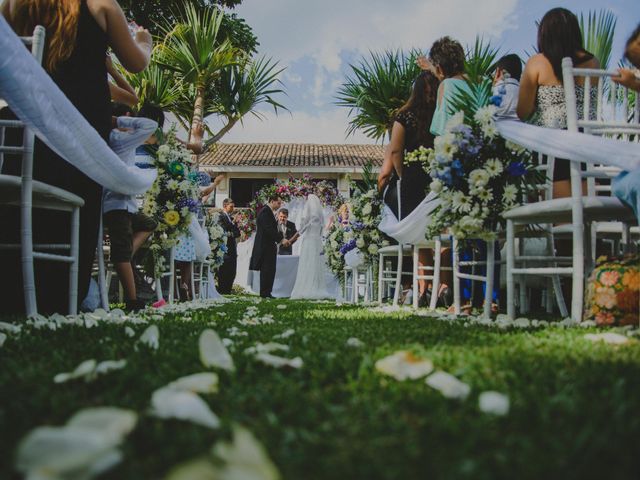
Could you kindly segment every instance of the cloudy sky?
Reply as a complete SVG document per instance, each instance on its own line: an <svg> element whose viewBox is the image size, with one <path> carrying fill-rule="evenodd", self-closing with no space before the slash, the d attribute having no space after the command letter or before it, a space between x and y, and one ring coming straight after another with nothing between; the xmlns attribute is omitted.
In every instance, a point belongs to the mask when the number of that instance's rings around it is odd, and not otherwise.
<svg viewBox="0 0 640 480"><path fill-rule="evenodd" d="M615 62L621 57L624 42L640 19L639 0L572 0L568 1L526 0L245 0L235 11L252 26L260 42L259 53L279 60L286 70L281 77L288 96L281 99L290 111L275 115L272 110L265 109L266 120L261 121L251 117L224 137L223 142L368 143L373 142L359 133L346 138L347 109L335 106L335 93L350 71L349 64L356 63L370 52L397 48L408 50L414 47L426 52L432 41L444 35L451 35L465 44L473 43L476 35L482 35L505 52L515 52L525 58L525 51L531 51L536 39L535 23L550 7L563 6L577 13L603 8L611 9L618 18L613 56Z"/></svg>

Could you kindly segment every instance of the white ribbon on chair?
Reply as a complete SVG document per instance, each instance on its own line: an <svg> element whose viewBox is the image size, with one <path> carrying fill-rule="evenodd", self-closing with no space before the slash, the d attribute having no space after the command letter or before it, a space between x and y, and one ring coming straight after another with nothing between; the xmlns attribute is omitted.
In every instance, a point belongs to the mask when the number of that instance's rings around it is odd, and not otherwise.
<svg viewBox="0 0 640 480"><path fill-rule="evenodd" d="M425 242L426 229L430 222L431 214L435 208L440 204L436 193L430 192L424 200L406 217L400 221L396 217L389 207L385 205L383 207L382 218L379 229L402 244L419 244Z"/></svg>
<svg viewBox="0 0 640 480"><path fill-rule="evenodd" d="M617 167L627 171L640 169L640 146L636 143L618 140L580 133L571 132L564 130L545 128L527 124L516 120L498 120L496 124L498 131L503 137L528 149L558 158L563 158L588 163L599 164Z"/></svg>
<svg viewBox="0 0 640 480"><path fill-rule="evenodd" d="M88 123L36 61L10 27L4 18L0 17L0 95L7 103L16 116L34 131L36 135L61 157L98 183L115 192L125 194L141 194L149 189L156 177L156 170L143 170L136 167L126 165Z"/></svg>

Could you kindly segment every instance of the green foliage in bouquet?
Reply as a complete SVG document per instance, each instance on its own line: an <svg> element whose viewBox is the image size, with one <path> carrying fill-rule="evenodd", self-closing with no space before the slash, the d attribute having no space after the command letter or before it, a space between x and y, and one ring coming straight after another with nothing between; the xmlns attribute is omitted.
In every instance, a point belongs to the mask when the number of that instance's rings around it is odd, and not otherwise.
<svg viewBox="0 0 640 480"><path fill-rule="evenodd" d="M197 212L200 205L198 191L198 172L191 170L191 152L184 147L176 138L176 130L174 126L160 141L160 146L152 152L153 164L156 168L158 173L157 179L144 197L143 206L143 212L157 221L158 226L151 238L151 250L156 260L155 273L163 272L163 251L175 245L179 235L187 232L193 214Z"/></svg>
<svg viewBox="0 0 640 480"><path fill-rule="evenodd" d="M228 235L219 222L219 213L212 215L207 215L205 221L205 228L208 234L211 248L211 253L208 259L210 262L210 269L213 271L217 270L224 262L224 258L227 252L227 243Z"/></svg>

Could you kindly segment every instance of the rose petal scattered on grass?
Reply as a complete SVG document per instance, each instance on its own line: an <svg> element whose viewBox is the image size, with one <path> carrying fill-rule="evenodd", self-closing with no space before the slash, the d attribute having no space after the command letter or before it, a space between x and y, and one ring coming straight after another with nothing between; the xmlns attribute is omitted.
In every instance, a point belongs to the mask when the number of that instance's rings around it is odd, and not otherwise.
<svg viewBox="0 0 640 480"><path fill-rule="evenodd" d="M141 343L155 350L157 350L159 346L159 328L155 325L151 325L145 330L139 339L139 343Z"/></svg>
<svg viewBox="0 0 640 480"><path fill-rule="evenodd" d="M218 417L212 412L206 402L193 392L181 390L177 390L168 387L164 387L152 393L151 406L151 414L159 418L173 418L191 422L206 427L214 429L218 428L220 424Z"/></svg>
<svg viewBox="0 0 640 480"><path fill-rule="evenodd" d="M287 309L287 305L283 304L279 304L275 307L280 310L283 310Z"/></svg>
<svg viewBox="0 0 640 480"><path fill-rule="evenodd" d="M165 478L165 480L218 480L222 479L219 475L218 470L207 456L187 462L172 468Z"/></svg>
<svg viewBox="0 0 640 480"><path fill-rule="evenodd" d="M259 353L255 355L255 359L266 365L271 366L278 368L288 367L296 369L300 369L303 365L303 361L300 357L296 357L292 359L281 357L267 353Z"/></svg>
<svg viewBox="0 0 640 480"><path fill-rule="evenodd" d="M350 337L346 342L346 346L354 348L360 348L364 346L366 344L359 339L355 337Z"/></svg>
<svg viewBox="0 0 640 480"><path fill-rule="evenodd" d="M482 412L499 416L503 416L509 413L510 403L509 397L499 392L493 391L487 391L479 394L479 408Z"/></svg>
<svg viewBox="0 0 640 480"><path fill-rule="evenodd" d="M189 391L195 393L215 393L218 391L219 379L217 373L207 372L193 374L180 378L168 384L167 387L176 390Z"/></svg>
<svg viewBox="0 0 640 480"><path fill-rule="evenodd" d="M201 334L199 338L199 348L201 361L205 367L217 367L229 371L235 371L234 361L228 351L222 342L219 336L214 330L206 329Z"/></svg>
<svg viewBox="0 0 640 480"><path fill-rule="evenodd" d="M116 370L122 369L127 365L127 361L123 359L118 361L112 360L103 361L97 364L95 370L95 374L99 375L100 374L104 374Z"/></svg>
<svg viewBox="0 0 640 480"><path fill-rule="evenodd" d="M286 339L294 335L295 334L295 330L293 329L288 329L286 330L280 334L275 335L273 338L276 339Z"/></svg>
<svg viewBox="0 0 640 480"><path fill-rule="evenodd" d="M604 342L608 344L617 345L625 344L630 342L630 339L627 337L616 333L610 332L605 333L593 334L585 334L584 337L587 341L588 340L595 342Z"/></svg>
<svg viewBox="0 0 640 480"><path fill-rule="evenodd" d="M270 353L275 351L279 351L288 352L290 349L290 346L274 342L263 343L257 342L255 345L244 350L244 354L249 354L251 355L261 353Z"/></svg>
<svg viewBox="0 0 640 480"><path fill-rule="evenodd" d="M376 370L381 373L392 377L398 380L403 381L409 379L413 380L421 378L427 375L433 371L433 364L430 360L418 357L408 351L398 351L375 362L375 366Z"/></svg>
<svg viewBox="0 0 640 480"><path fill-rule="evenodd" d="M63 383L70 380L78 378L85 378L85 380L90 380L95 375L95 371L97 364L96 360L90 359L91 360L86 360L79 364L72 372L64 373L57 374L54 378L54 383Z"/></svg>
<svg viewBox="0 0 640 480"><path fill-rule="evenodd" d="M22 331L20 326L5 322L0 322L0 332L6 332L12 334L18 334Z"/></svg>
<svg viewBox="0 0 640 480"><path fill-rule="evenodd" d="M3 333L0 332L0 346L1 348L4 344L7 338L7 335Z"/></svg>
<svg viewBox="0 0 640 480"><path fill-rule="evenodd" d="M121 461L122 455L117 447L136 425L137 414L131 411L108 407L81 410L75 414L65 427L39 427L31 431L20 443L17 450L16 468L30 479L90 479L109 469Z"/></svg>
<svg viewBox="0 0 640 480"><path fill-rule="evenodd" d="M462 400L466 399L470 392L470 386L456 378L456 377L448 373L441 371L437 371L428 377L425 381L426 384L440 392L444 397L451 399L458 399Z"/></svg>
<svg viewBox="0 0 640 480"><path fill-rule="evenodd" d="M125 330L125 335L131 338L135 336L136 334L136 333L131 327L127 326L126 325L124 332Z"/></svg>

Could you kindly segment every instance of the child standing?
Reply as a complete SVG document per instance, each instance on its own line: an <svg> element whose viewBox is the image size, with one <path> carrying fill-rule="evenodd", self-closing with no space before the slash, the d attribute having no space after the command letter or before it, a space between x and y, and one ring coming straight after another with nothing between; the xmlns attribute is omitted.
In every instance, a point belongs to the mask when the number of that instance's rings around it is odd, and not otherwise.
<svg viewBox="0 0 640 480"><path fill-rule="evenodd" d="M155 220L139 212L138 204L134 196L120 194L106 189L103 198L103 205L104 223L109 232L111 243L111 260L117 273L124 290L126 309L132 311L144 309L144 302L138 300L131 260L133 255L157 227ZM122 116L115 119L116 124L110 135L109 142L114 152L128 165L134 165L136 148L154 134L158 125L155 121L146 118L130 117Z"/></svg>
<svg viewBox="0 0 640 480"><path fill-rule="evenodd" d="M518 55L514 54L511 54L501 57L496 64L494 79L493 93L494 97L501 97L496 113L497 118L508 118L519 119L516 112L517 108L520 84L520 79L522 71L522 62Z"/></svg>

